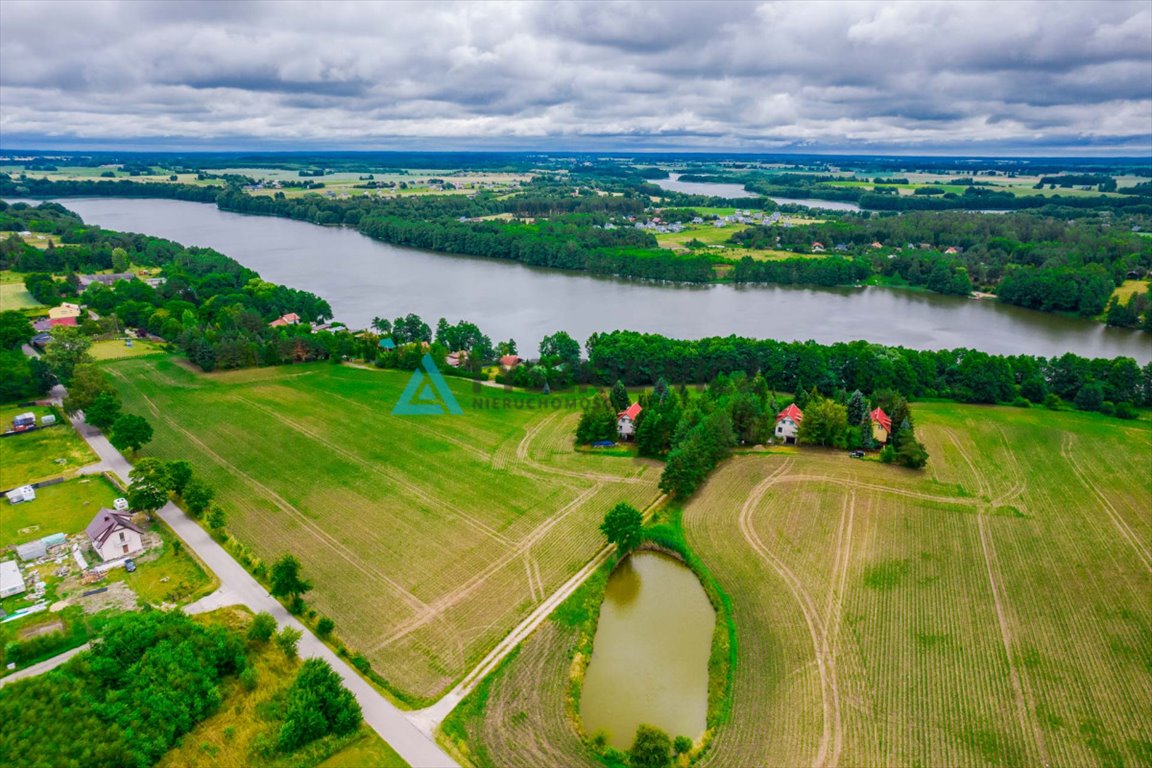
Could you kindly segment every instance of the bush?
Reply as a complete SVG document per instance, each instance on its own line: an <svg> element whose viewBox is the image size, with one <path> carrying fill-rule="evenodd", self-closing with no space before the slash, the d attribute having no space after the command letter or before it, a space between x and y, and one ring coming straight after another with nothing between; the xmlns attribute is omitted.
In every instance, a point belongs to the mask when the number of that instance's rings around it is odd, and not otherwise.
<svg viewBox="0 0 1152 768"><path fill-rule="evenodd" d="M330 734L345 735L353 732L359 727L362 717L361 709L353 696L343 685L339 677L326 662L320 659L308 659L302 666L287 694L284 722L278 734L277 747L284 752L293 751L317 739Z"/></svg>
<svg viewBox="0 0 1152 768"><path fill-rule="evenodd" d="M1138 412L1131 402L1121 402L1115 405L1115 414L1118 418L1131 420L1138 418Z"/></svg>
<svg viewBox="0 0 1152 768"><path fill-rule="evenodd" d="M1045 396L1043 403L1045 408L1055 411L1060 409L1063 405L1062 399L1054 393L1050 393Z"/></svg>
<svg viewBox="0 0 1152 768"><path fill-rule="evenodd" d="M248 630L247 639L258 642L266 642L271 639L277 628L277 623L274 617L270 614L266 612L260 612L255 616L253 621Z"/></svg>
<svg viewBox="0 0 1152 768"><path fill-rule="evenodd" d="M327 617L321 617L316 625L316 633L322 638L326 638L331 634L335 627L335 624L333 620Z"/></svg>
<svg viewBox="0 0 1152 768"><path fill-rule="evenodd" d="M659 729L649 725L640 724L637 729L633 745L629 751L629 764L635 768L663 768L670 763L670 755L672 748L672 741L666 733Z"/></svg>
<svg viewBox="0 0 1152 768"><path fill-rule="evenodd" d="M1028 408L1031 406L1031 402L1027 399L1021 396L1017 396L1017 397L1013 399L1012 404L1014 407L1023 408Z"/></svg>
<svg viewBox="0 0 1152 768"><path fill-rule="evenodd" d="M692 739L689 737L681 735L676 737L673 742L673 749L676 754L679 755L685 754L691 750L693 743Z"/></svg>
<svg viewBox="0 0 1152 768"><path fill-rule="evenodd" d="M298 644L302 636L302 632L292 627L284 627L275 637L275 642L287 658L296 658L298 655Z"/></svg>
<svg viewBox="0 0 1152 768"><path fill-rule="evenodd" d="M879 453L879 458L882 463L889 464L894 461L896 454L894 447L890 444L884 446Z"/></svg>
<svg viewBox="0 0 1152 768"><path fill-rule="evenodd" d="M250 666L244 669L239 676L239 680L243 688L247 691L253 691L258 685L258 676L254 668Z"/></svg>

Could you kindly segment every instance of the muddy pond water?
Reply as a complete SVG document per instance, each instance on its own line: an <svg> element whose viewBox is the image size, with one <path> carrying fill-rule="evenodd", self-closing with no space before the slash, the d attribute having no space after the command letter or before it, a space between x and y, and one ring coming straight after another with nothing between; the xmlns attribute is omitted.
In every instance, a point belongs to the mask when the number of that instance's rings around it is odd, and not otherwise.
<svg viewBox="0 0 1152 768"><path fill-rule="evenodd" d="M638 724L654 725L674 737L681 735L696 739L705 731L708 693L708 664L716 614L695 574L678 560L658 552L640 551L623 560L609 579L596 633L592 658L586 671L581 698L581 715L586 733L607 732L609 744L621 750L630 747Z"/></svg>

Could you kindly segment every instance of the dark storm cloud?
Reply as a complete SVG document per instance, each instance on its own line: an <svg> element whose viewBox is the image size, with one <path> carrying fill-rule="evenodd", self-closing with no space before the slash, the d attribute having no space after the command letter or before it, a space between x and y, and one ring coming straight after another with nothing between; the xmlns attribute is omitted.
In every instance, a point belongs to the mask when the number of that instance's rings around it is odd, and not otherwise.
<svg viewBox="0 0 1152 768"><path fill-rule="evenodd" d="M429 147L515 147L743 149L822 148L924 151L991 147L1146 152L1152 144L1152 5L1145 1L1072 3L957 2L569 3L330 3L6 2L0 3L0 139L4 144L141 142L232 146Z"/></svg>

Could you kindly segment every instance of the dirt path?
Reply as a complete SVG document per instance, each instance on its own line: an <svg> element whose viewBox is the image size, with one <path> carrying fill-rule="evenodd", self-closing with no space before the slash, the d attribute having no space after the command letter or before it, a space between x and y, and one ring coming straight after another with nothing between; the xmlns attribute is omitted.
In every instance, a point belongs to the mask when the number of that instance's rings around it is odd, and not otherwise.
<svg viewBox="0 0 1152 768"><path fill-rule="evenodd" d="M1061 454L1067 461L1083 485L1089 489L1099 500L1103 508L1121 536L1135 551L1138 558L1146 569L1152 572L1152 553L1137 533L1132 530L1112 504L1086 472L1082 468L1078 463L1075 457L1075 436L1066 433L1061 446Z"/></svg>
<svg viewBox="0 0 1152 768"><path fill-rule="evenodd" d="M426 733L434 734L443 720L503 659L532 633L561 604L577 590L615 552L615 545L604 546L583 568L540 604L469 672L463 677L460 683L429 708L409 713L409 719ZM646 522L667 498L662 494L643 510L643 516Z"/></svg>
<svg viewBox="0 0 1152 768"><path fill-rule="evenodd" d="M531 457L530 450L532 443L543 429L564 413L556 412L529 427L517 447L516 452L516 457L519 462L542 474L572 478L584 481L595 481L619 483L642 483L647 482L640 477L628 477L570 470L566 470L541 464Z"/></svg>
<svg viewBox="0 0 1152 768"><path fill-rule="evenodd" d="M1001 587L997 576L999 568L991 535L987 530L984 514L978 514L977 525L991 591L993 598L1009 673L1016 701L1018 723L1025 740L1035 743L1041 757L1041 764L1050 765L1044 736L1038 724L1029 715L1034 707L1031 694L1016 666L1012 645L1012 636L1004 604Z"/></svg>
<svg viewBox="0 0 1152 768"><path fill-rule="evenodd" d="M822 482L845 487L851 489L859 489L875 491L910 498L937 503L967 506L976 506L980 504L980 500L960 497L948 497L906 490L848 479L819 475L794 474L782 477L776 482Z"/></svg>
<svg viewBox="0 0 1152 768"><path fill-rule="evenodd" d="M839 691L836 677L835 658L829 649L826 627L815 601L802 582L783 560L762 542L752 523L753 513L769 489L778 482L796 478L785 474L795 462L788 458L779 468L756 486L745 502L740 512L739 525L745 539L753 549L785 582L800 608L810 631L818 672L820 677L823 715L823 730L817 754L813 761L813 768L825 768L834 765L842 749L842 728Z"/></svg>
<svg viewBox="0 0 1152 768"><path fill-rule="evenodd" d="M472 577L457 589L442 596L430 604L430 608L434 613L438 614L457 604L469 596L496 572L523 555L550 530L581 504L603 488L600 484L595 484L564 506L559 512L542 523L522 540L512 549L502 555ZM418 616L399 627L373 647L373 651L381 649L418 629L430 620L430 616Z"/></svg>

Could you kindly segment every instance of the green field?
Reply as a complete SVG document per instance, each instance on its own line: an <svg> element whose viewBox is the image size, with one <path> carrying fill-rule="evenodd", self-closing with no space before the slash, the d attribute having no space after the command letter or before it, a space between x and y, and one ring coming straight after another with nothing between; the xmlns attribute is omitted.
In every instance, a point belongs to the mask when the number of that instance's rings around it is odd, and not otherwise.
<svg viewBox="0 0 1152 768"><path fill-rule="evenodd" d="M197 375L170 359L149 357L109 363L129 411L147 415L157 434L140 455L187 459L216 487L234 536L267 562L289 551L299 557L316 588L307 597L316 610L335 619L338 633L351 650L362 653L403 700L414 702L433 700L482 658L491 647L603 546L597 526L609 506L624 499L644 508L657 498L658 468L650 461L576 453L571 444L577 408L551 409L566 400L479 386L480 398L504 397L513 408L476 408L471 381L449 380L464 413L458 416L392 416L410 374L318 364L210 375Z"/></svg>
<svg viewBox="0 0 1152 768"><path fill-rule="evenodd" d="M5 282L0 285L0 311L7 311L36 308L42 305L34 299L21 282Z"/></svg>
<svg viewBox="0 0 1152 768"><path fill-rule="evenodd" d="M66 420L60 420L56 426L14 435L0 439L0 489L7 489L23 484L73 473L80 468L97 461L97 457ZM23 407L9 404L0 407L0 426L9 429L15 416L27 412L35 413L39 424L40 417L51 412L48 407L32 406Z"/></svg>
<svg viewBox="0 0 1152 768"><path fill-rule="evenodd" d="M1122 303L1127 303L1131 296L1138 293L1147 293L1149 286L1149 280L1125 280L1122 285L1114 289L1112 296Z"/></svg>
<svg viewBox="0 0 1152 768"><path fill-rule="evenodd" d="M164 345L152 342L140 340L133 340L133 345L129 348L123 339L114 339L94 342L88 352L96 361L102 361L144 356L164 353Z"/></svg>
<svg viewBox="0 0 1152 768"><path fill-rule="evenodd" d="M73 479L66 482L36 489L36 500L13 505L0 499L0 547L28 542L55 533L75 534L83 531L101 507L111 507L114 499L121 495L111 483L100 475Z"/></svg>
<svg viewBox="0 0 1152 768"><path fill-rule="evenodd" d="M731 598L738 648L730 717L714 731L701 764L713 766L812 765L1146 765L1152 752L1152 444L1149 422L1125 422L1090 414L938 404L916 405L918 433L932 455L928 470L918 473L821 450L737 457L725 463L683 510L686 539ZM473 763L492 766L594 765L574 733L565 697L576 632L554 618L525 642L516 658L482 683L477 709L465 718Z"/></svg>

